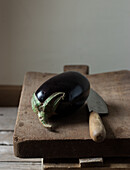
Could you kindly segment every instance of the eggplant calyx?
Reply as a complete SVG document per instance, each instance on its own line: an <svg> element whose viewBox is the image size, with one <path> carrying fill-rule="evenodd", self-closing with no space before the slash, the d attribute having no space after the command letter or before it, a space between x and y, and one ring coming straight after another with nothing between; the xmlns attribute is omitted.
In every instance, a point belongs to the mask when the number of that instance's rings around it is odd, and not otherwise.
<svg viewBox="0 0 130 170"><path fill-rule="evenodd" d="M49 124L48 118L51 117L51 116L56 114L55 111L59 104L61 100L64 100L65 94L64 92L56 92L51 95L42 103L38 100L35 94L35 92L33 95L31 100L32 110L36 113L38 114L38 118L40 122L41 122L44 127L49 129L52 130L52 126L53 125Z"/></svg>
<svg viewBox="0 0 130 170"><path fill-rule="evenodd" d="M39 120L45 128L52 130L50 129L52 129L52 125L48 123L48 119L46 114L44 113L46 112L40 111L42 112L38 112L38 116Z"/></svg>
<svg viewBox="0 0 130 170"><path fill-rule="evenodd" d="M39 107L41 104L41 103L37 98L34 92L33 95L31 99L31 104L33 112L38 113Z"/></svg>
<svg viewBox="0 0 130 170"><path fill-rule="evenodd" d="M50 124L48 120L49 116L50 118L51 116L56 114L55 111L59 104L61 100L64 100L65 93L63 92L56 92L54 93L45 100L43 104L39 107L38 116L39 120L45 128L49 129L50 130L54 130L53 127L54 126Z"/></svg>
<svg viewBox="0 0 130 170"><path fill-rule="evenodd" d="M49 117L50 117L55 114L56 109L58 106L61 100L64 100L65 94L64 92L56 92L54 93L47 98L44 102L39 108L41 110L45 112L48 116Z"/></svg>

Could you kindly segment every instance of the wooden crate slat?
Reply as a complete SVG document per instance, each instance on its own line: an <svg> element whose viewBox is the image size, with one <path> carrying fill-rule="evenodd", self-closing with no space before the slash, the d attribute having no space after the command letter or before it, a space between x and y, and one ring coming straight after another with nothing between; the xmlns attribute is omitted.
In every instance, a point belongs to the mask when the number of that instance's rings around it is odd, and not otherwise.
<svg viewBox="0 0 130 170"><path fill-rule="evenodd" d="M6 131L5 130L9 131L13 131L14 129L15 124L17 115L17 107L0 107L0 132L2 130Z"/></svg>
<svg viewBox="0 0 130 170"><path fill-rule="evenodd" d="M36 163L32 162L34 163L28 162L29 163L19 162L0 162L0 170L19 170L17 169L22 170L41 170L41 164L40 163Z"/></svg>
<svg viewBox="0 0 130 170"><path fill-rule="evenodd" d="M104 167L98 167L82 168L77 166L79 165L75 165L63 164L65 165L60 164L56 165L58 164L51 164L53 165L47 164L45 165L43 165L42 170L68 170L66 169L73 170L111 170L109 169L116 170L126 170L130 169L130 165L128 164L111 164L111 165L107 167L108 166Z"/></svg>
<svg viewBox="0 0 130 170"><path fill-rule="evenodd" d="M8 145L13 145L13 131L0 131L0 145L5 145L10 146Z"/></svg>
<svg viewBox="0 0 130 170"><path fill-rule="evenodd" d="M39 162L40 164L41 160L41 159L38 158L34 159L24 159L18 158L14 156L13 146L4 146L0 145L0 165L2 161L3 162Z"/></svg>

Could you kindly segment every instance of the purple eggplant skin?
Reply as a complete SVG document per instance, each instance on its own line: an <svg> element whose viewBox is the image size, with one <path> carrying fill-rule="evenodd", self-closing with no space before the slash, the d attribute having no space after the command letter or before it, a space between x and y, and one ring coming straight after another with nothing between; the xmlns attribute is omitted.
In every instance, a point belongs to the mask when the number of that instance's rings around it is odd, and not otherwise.
<svg viewBox="0 0 130 170"><path fill-rule="evenodd" d="M42 103L51 95L56 92L63 92L65 93L65 97L64 100L61 101L56 110L56 113L61 113L70 112L74 111L82 106L85 102L89 94L90 86L90 84L87 78L78 72L72 71L68 71L57 75L43 83L37 90L35 93L36 96L41 103Z"/></svg>

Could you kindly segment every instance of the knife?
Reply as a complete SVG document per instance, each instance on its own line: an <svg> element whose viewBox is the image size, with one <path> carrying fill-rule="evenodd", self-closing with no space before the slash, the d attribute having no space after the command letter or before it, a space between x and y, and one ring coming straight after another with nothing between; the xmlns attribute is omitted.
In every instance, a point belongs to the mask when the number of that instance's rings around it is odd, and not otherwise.
<svg viewBox="0 0 130 170"><path fill-rule="evenodd" d="M106 131L100 116L99 114L103 115L104 114L108 114L108 110L107 106L105 102L102 98L102 97L97 94L93 89L90 89L90 93L88 98L87 101L88 109L90 114L89 115L89 127L90 137L96 142L101 142L105 139L106 135Z"/></svg>

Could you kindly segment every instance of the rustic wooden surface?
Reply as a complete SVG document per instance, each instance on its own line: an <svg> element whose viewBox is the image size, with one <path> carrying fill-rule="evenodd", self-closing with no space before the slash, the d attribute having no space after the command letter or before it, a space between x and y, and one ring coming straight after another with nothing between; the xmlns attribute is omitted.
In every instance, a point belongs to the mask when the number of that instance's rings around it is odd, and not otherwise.
<svg viewBox="0 0 130 170"><path fill-rule="evenodd" d="M0 170L26 170L40 170L41 168L41 159L21 159L14 156L13 145L13 137L14 127L16 119L17 113L17 107L0 107Z"/></svg>
<svg viewBox="0 0 130 170"><path fill-rule="evenodd" d="M109 111L109 115L102 117L107 132L107 136L106 140L102 143L96 143L91 140L89 135L88 126L88 114L83 106L77 113L56 120L57 126L56 132L51 132L44 128L38 120L37 115L32 112L30 101L32 95L35 90L45 81L50 78L56 74L49 74L37 73L31 72L26 74L22 91L16 124L15 129L14 137L14 141L15 155L19 157L42 157L46 158L67 157L83 157L106 156L104 157L113 156L130 156L130 105L130 71L118 71L116 72L105 73L92 75L87 76L91 84L91 87L99 93L103 97L106 102L108 106Z"/></svg>

